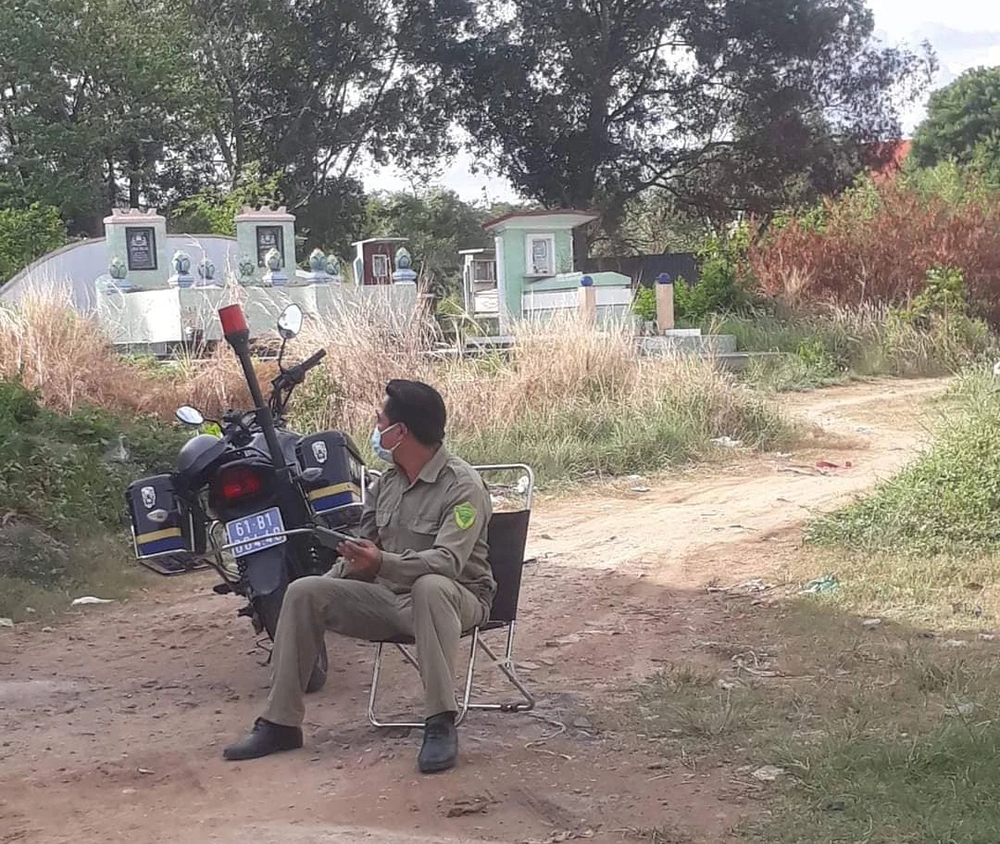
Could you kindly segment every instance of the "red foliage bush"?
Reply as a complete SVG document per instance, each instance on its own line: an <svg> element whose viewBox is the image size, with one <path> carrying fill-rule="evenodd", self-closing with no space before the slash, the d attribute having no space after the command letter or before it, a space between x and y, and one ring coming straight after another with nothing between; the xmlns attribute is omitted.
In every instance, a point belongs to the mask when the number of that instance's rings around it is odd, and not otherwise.
<svg viewBox="0 0 1000 844"><path fill-rule="evenodd" d="M962 271L973 309L995 325L1000 325L1000 204L979 197L958 203L912 190L895 181L861 187L840 200L825 204L818 224L811 220L795 221L768 234L750 249L748 264L763 293L801 308L834 304L851 307L866 304L906 305L925 287L927 271L936 266L951 267Z"/></svg>

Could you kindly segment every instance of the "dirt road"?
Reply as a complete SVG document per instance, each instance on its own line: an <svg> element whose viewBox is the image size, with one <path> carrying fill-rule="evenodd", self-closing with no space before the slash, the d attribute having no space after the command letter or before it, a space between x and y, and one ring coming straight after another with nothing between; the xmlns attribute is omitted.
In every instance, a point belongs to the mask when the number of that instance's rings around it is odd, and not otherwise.
<svg viewBox="0 0 1000 844"><path fill-rule="evenodd" d="M698 659L695 643L734 623L730 605L704 589L711 582L729 584L772 573L799 543L799 527L810 512L826 510L896 471L926 438L920 407L945 387L939 380L847 386L788 398L789 409L826 431L795 454L742 457L729 466L626 481L536 505L530 550L538 559L526 573L518 654L523 675L540 696L537 711L526 715L472 715L461 730L461 763L454 771L427 779L414 771L420 736L376 733L364 717L373 648L330 636L331 674L327 689L309 700L305 750L242 764L223 763L220 748L251 725L266 695L267 671L233 599L213 595L208 574L167 581L150 574L146 590L127 604L83 608L52 628L28 624L0 632L0 842L290 842L390 842L622 840L653 828L677 829L678 841L723 842L747 806L726 768L693 769L659 755L628 727L624 690L665 663ZM385 677L400 703L417 702L417 676L398 667Z"/></svg>

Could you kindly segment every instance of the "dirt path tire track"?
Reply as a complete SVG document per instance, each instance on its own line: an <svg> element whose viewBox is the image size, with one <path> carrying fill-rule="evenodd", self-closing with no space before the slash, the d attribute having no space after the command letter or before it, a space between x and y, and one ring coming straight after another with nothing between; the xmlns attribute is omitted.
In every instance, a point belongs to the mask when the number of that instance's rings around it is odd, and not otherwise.
<svg viewBox="0 0 1000 844"><path fill-rule="evenodd" d="M149 576L146 593L114 607L89 607L44 631L41 623L0 632L0 844L11 842L311 842L546 841L573 832L598 841L622 841L623 829L672 826L689 831L692 842L723 842L746 806L724 770L650 772L650 765L663 765L654 748L634 747L618 735L621 689L666 662L697 659L694 642L736 622L731 607L705 594L706 582L766 574L778 543L795 544L799 524L809 511L828 508L898 470L927 436L916 407L945 388L943 381L858 384L787 398L788 408L842 437L836 444L821 439L790 458L745 457L728 467L667 474L647 482L651 492L630 492L627 485L538 503L530 547L540 560L526 575L519 645L524 675L541 697L538 711L526 716L473 716L461 730L462 764L442 777L422 778L414 772L419 736L381 735L369 729L363 717L373 649L368 645L330 637L331 676L327 689L309 702L304 751L233 765L220 760L221 747L253 722L266 695L267 673L232 600L210 593L211 577L198 575L178 581ZM394 669L385 679L416 702L417 677ZM807 473L820 456L850 468L823 475ZM782 471L793 464L808 474Z"/></svg>
<svg viewBox="0 0 1000 844"><path fill-rule="evenodd" d="M931 415L913 410L927 399L945 392L945 382L932 378L905 382L879 382L839 387L817 393L795 394L785 402L789 412L807 424L818 425L833 437L821 437L788 456L768 455L749 457L723 469L664 475L633 493L626 484L618 495L587 498L573 506L558 498L537 507L533 525L533 550L551 559L571 561L573 565L643 572L658 582L675 586L698 586L716 572L685 568L684 561L710 559L711 550L793 530L812 513L828 511L895 474L928 438ZM824 470L815 467L821 459L844 468Z"/></svg>

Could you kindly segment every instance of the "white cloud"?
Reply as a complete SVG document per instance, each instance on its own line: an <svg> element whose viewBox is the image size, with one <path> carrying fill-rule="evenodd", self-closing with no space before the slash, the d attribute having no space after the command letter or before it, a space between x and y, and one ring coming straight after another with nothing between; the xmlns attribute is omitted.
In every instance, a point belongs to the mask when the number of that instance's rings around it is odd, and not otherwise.
<svg viewBox="0 0 1000 844"><path fill-rule="evenodd" d="M1000 31L1000 6L990 0L948 0L947 4L936 0L868 0L875 17L876 26L886 31L894 38L907 38L927 25L938 24L960 31Z"/></svg>
<svg viewBox="0 0 1000 844"><path fill-rule="evenodd" d="M370 175L363 178L366 189L370 191L380 190L391 191L413 188L424 189L439 186L453 190L464 200L472 202L483 201L488 203L517 201L518 197L506 179L502 177L483 172L476 174L472 173L473 156L464 150L456 156L454 161L443 167L439 174L426 180L417 179L397 168L388 168L370 171Z"/></svg>
<svg viewBox="0 0 1000 844"><path fill-rule="evenodd" d="M914 47L926 39L935 51L940 67L931 90L945 85L972 67L1000 65L1000 4L986 0L949 0L945 3L935 0L869 0L879 35L891 43L904 43ZM925 115L925 102L912 108L904 115L903 124L904 134L910 134Z"/></svg>

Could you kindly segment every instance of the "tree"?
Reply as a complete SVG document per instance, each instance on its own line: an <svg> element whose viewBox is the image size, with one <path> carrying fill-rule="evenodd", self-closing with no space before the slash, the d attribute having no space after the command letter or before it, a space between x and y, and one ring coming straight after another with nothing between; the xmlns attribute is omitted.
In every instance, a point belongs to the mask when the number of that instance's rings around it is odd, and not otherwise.
<svg viewBox="0 0 1000 844"><path fill-rule="evenodd" d="M433 160L451 148L439 76L410 63L410 41L432 37L438 26L447 34L447 17L436 14L432 0L122 0L10 0L0 6L5 48L0 55L0 203L22 207L35 201L58 206L73 233L100 234L102 217L116 204L172 210L179 201L197 194L214 202L219 191L244 186L248 178L279 178L281 190L307 239L307 247L341 248L360 228L364 210L363 189L356 172L368 162L414 164Z"/></svg>
<svg viewBox="0 0 1000 844"><path fill-rule="evenodd" d="M762 211L792 195L815 194L848 183L849 152L868 142L898 136L897 102L923 90L934 64L928 49L924 56L872 45L873 18L862 0L598 0L569 4L555 0L511 0L504 2L467 0L464 36L427 47L422 57L446 73L457 112L485 161L508 176L517 189L546 205L599 209L606 225L618 221L629 199L654 186L673 192L679 201L725 216L740 210ZM708 192L696 189L706 181L715 186Z"/></svg>
<svg viewBox="0 0 1000 844"><path fill-rule="evenodd" d="M230 190L212 186L203 189L197 193L180 201L172 211L172 229L179 233L200 233L236 236L235 217L246 207L277 206L284 201L279 188L280 174L275 174L266 179L261 177L259 165L249 164Z"/></svg>
<svg viewBox="0 0 1000 844"><path fill-rule="evenodd" d="M0 286L35 260L66 243L66 230L56 207L35 205L23 209L0 209Z"/></svg>
<svg viewBox="0 0 1000 844"><path fill-rule="evenodd" d="M18 0L0 7L0 28L5 34L5 49L0 56L0 177L6 202L22 206L35 202L58 206L72 233L98 234L105 211L125 198L134 206L161 181L160 167L171 150L182 149L199 106L196 87L192 85L186 43L191 33L180 27L167 0L91 0L83 4L69 0Z"/></svg>
<svg viewBox="0 0 1000 844"><path fill-rule="evenodd" d="M673 193L659 188L653 188L630 200L626 205L620 223L612 228L598 232L591 245L591 255L596 256L618 256L630 254L665 254L673 252L696 252L711 230L705 217L685 207L681 207Z"/></svg>
<svg viewBox="0 0 1000 844"><path fill-rule="evenodd" d="M1000 66L989 68L977 68L967 71L946 87L934 92L929 99L926 118L915 132L912 154L918 165L929 167L950 160L964 166L972 166L1000 180Z"/></svg>
<svg viewBox="0 0 1000 844"><path fill-rule="evenodd" d="M195 55L205 83L220 106L208 125L215 150L233 186L250 162L259 162L264 178L279 172L281 188L307 239L306 249L341 242L360 225L363 212L363 189L355 174L363 162L401 162L405 167L434 159L451 148L440 80L433 74L415 69L408 61L413 40L427 35L427 21L437 21L431 0L298 0L294 3L275 3L270 0L184 0L186 11L195 21L199 33Z"/></svg>

